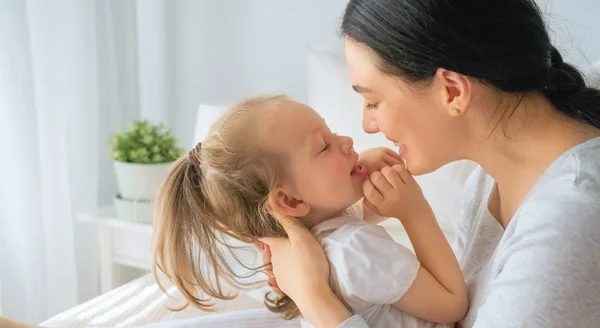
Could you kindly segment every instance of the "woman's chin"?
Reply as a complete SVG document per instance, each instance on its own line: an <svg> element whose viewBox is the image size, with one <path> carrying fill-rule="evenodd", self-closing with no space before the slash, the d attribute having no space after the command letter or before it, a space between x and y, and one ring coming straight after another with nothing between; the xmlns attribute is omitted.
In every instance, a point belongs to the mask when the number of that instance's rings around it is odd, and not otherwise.
<svg viewBox="0 0 600 328"><path fill-rule="evenodd" d="M407 170L414 176L418 176L431 173L435 171L439 168L432 165L422 165L422 163L417 161L411 160L406 160L405 163Z"/></svg>

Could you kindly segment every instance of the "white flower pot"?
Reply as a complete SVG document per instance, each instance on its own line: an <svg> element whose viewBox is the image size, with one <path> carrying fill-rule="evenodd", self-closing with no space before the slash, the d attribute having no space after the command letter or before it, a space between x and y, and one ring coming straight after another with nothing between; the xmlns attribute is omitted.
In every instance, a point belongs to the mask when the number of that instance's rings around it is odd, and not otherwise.
<svg viewBox="0 0 600 328"><path fill-rule="evenodd" d="M118 219L125 221L144 224L152 224L153 201L139 200L135 201L121 198L118 194L114 198L114 203L116 215Z"/></svg>
<svg viewBox="0 0 600 328"><path fill-rule="evenodd" d="M127 200L150 200L154 198L159 186L167 174L172 162L168 163L154 164L137 164L114 161L114 165L116 174L119 191L122 199Z"/></svg>

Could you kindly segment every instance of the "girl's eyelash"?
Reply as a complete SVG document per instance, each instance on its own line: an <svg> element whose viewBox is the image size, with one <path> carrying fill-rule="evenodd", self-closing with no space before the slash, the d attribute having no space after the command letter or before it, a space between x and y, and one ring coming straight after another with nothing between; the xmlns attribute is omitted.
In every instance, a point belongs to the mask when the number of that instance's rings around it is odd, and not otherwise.
<svg viewBox="0 0 600 328"><path fill-rule="evenodd" d="M366 108L369 109L376 109L378 105L378 103L367 103Z"/></svg>
<svg viewBox="0 0 600 328"><path fill-rule="evenodd" d="M320 151L323 152L329 149L330 145L330 143L325 142L325 145L324 148ZM338 134L338 133L333 132L335 133L331 133L335 136L339 135Z"/></svg>

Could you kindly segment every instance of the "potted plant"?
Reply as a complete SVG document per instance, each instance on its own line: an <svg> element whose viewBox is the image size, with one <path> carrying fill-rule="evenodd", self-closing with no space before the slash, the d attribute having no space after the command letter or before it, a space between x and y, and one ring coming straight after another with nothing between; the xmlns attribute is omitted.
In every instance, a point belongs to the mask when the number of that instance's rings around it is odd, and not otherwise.
<svg viewBox="0 0 600 328"><path fill-rule="evenodd" d="M133 219L139 221L151 221L151 202L160 184L165 177L171 164L184 153L184 149L177 145L177 139L173 137L170 130L162 123L154 124L147 120L133 121L127 130L119 133L114 133L109 141L110 152L113 159L119 192L115 198L115 205L117 213L122 219Z"/></svg>

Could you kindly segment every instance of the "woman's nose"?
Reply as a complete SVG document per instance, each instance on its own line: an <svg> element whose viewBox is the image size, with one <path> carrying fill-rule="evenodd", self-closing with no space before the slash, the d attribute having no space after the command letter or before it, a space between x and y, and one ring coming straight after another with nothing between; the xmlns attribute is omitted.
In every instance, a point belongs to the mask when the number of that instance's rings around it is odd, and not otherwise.
<svg viewBox="0 0 600 328"><path fill-rule="evenodd" d="M366 133L372 134L377 133L380 131L376 121L374 111L365 109L363 112L363 119L362 123L363 129Z"/></svg>

